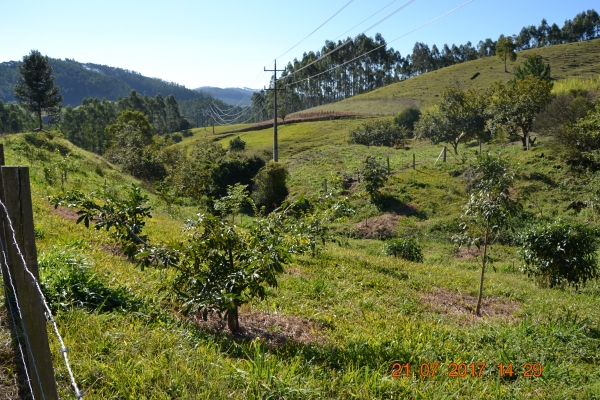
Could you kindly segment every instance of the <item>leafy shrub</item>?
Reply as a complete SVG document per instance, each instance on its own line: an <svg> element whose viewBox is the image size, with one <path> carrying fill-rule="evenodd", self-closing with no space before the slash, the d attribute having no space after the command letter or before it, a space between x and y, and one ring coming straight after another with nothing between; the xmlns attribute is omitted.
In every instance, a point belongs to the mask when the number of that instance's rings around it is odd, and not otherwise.
<svg viewBox="0 0 600 400"><path fill-rule="evenodd" d="M184 138L187 137L191 137L193 136L193 132L191 130L187 129L182 131L181 130L181 134Z"/></svg>
<svg viewBox="0 0 600 400"><path fill-rule="evenodd" d="M94 311L107 312L116 310L125 311L134 311L139 309L142 304L127 288L119 287L115 289L107 287L100 277L91 271L91 268L84 256L73 249L69 248L63 249L53 248L49 251L42 253L39 262L41 288L53 312L75 308L86 309Z"/></svg>
<svg viewBox="0 0 600 400"><path fill-rule="evenodd" d="M380 191L384 186L388 178L387 173L387 169L375 156L368 156L362 165L360 171L364 181L366 190L369 194L373 202L380 196Z"/></svg>
<svg viewBox="0 0 600 400"><path fill-rule="evenodd" d="M394 119L394 125L405 127L410 133L411 138L414 130L414 123L418 121L421 115L421 111L417 108L413 107L408 107L399 113Z"/></svg>
<svg viewBox="0 0 600 400"><path fill-rule="evenodd" d="M385 242L383 251L386 255L390 256L399 257L406 260L416 262L423 262L422 246L412 237L410 238L401 238L391 239Z"/></svg>
<svg viewBox="0 0 600 400"><path fill-rule="evenodd" d="M372 146L404 147L405 140L409 137L408 130L406 127L393 124L391 120L377 120L367 122L350 132L350 143Z"/></svg>
<svg viewBox="0 0 600 400"><path fill-rule="evenodd" d="M237 137L229 141L229 145L228 147L230 151L241 151L245 150L246 146L246 142L243 140L238 136Z"/></svg>
<svg viewBox="0 0 600 400"><path fill-rule="evenodd" d="M261 168L265 166L265 161L256 154L249 155L239 152L228 153L220 144L210 143L195 146L190 156L182 155L169 164L175 166L171 169L169 179L172 183L177 195L181 197L189 197L208 206L212 206L212 200L227 195L227 188L238 183L252 188L254 178Z"/></svg>
<svg viewBox="0 0 600 400"><path fill-rule="evenodd" d="M272 214L263 219L258 220L249 230L241 229L220 218L210 215L199 214L197 220L189 221L186 230L190 233L188 242L181 247L181 259L177 266L177 276L174 282L174 290L185 312L201 312L204 319L210 314L214 313L227 318L228 326L233 333L239 329L238 311L239 307L255 298L263 299L267 293L267 286L277 287L277 276L283 272L284 265L290 261L290 254L283 242L286 236L280 233L279 217Z"/></svg>
<svg viewBox="0 0 600 400"><path fill-rule="evenodd" d="M183 139L182 135L178 133L174 133L171 137L174 143L180 143Z"/></svg>
<svg viewBox="0 0 600 400"><path fill-rule="evenodd" d="M288 175L286 167L282 164L274 162L270 162L259 171L255 178L254 193L253 191L252 198L258 207L265 207L266 211L271 211L278 207L285 199L288 194L288 189L286 183Z"/></svg>
<svg viewBox="0 0 600 400"><path fill-rule="evenodd" d="M600 164L600 103L596 105L596 110L588 113L585 117L578 120L570 127L566 129L565 137L568 141L567 145L571 148L574 158L578 158L596 165Z"/></svg>
<svg viewBox="0 0 600 400"><path fill-rule="evenodd" d="M533 227L521 234L521 246L519 253L523 258L525 264L522 268L523 272L538 279L540 284L552 287L568 284L577 288L588 280L597 279L600 273L598 269L596 251L598 240L598 231L594 228L581 224L576 224L558 221Z"/></svg>
<svg viewBox="0 0 600 400"><path fill-rule="evenodd" d="M107 192L100 194L93 192L87 195L83 194L80 190L71 190L64 195L51 197L50 201L57 209L58 205L79 208L77 223L83 222L88 228L91 221L95 222L95 230L105 229L109 231L114 228L111 235L121 243L123 253L132 259L141 246L146 246L148 237L142 233L146 217L151 218L151 206L144 206L149 198L143 194L139 186L132 184L125 199L119 199Z"/></svg>

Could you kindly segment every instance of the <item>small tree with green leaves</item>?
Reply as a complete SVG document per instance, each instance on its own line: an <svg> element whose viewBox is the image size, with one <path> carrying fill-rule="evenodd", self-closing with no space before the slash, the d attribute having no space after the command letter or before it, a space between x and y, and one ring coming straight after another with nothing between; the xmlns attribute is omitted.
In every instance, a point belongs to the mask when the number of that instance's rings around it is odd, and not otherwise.
<svg viewBox="0 0 600 400"><path fill-rule="evenodd" d="M122 244L122 252L132 260L138 251L143 247L147 246L147 236L142 233L146 218L151 218L151 206L145 206L148 200L147 196L142 193L141 188L137 185L133 184L129 190L125 199L120 199L108 193L96 193L84 194L79 190L70 191L63 196L50 197L50 201L55 207L64 206L77 208L79 216L77 223L83 222L86 227L93 221L95 230L105 229L112 232L113 237Z"/></svg>
<svg viewBox="0 0 600 400"><path fill-rule="evenodd" d="M283 272L285 266L291 259L289 250L285 243L277 220L279 216L275 213L260 219L248 230L242 229L212 215L200 214L196 220L188 221L186 230L189 234L189 241L181 248L179 261L175 266L177 274L174 284L174 290L186 313L200 312L205 320L209 314L215 313L227 319L228 328L234 333L239 329L238 311L240 306L256 298L262 299L267 295L266 287L277 287L277 276Z"/></svg>
<svg viewBox="0 0 600 400"><path fill-rule="evenodd" d="M373 156L368 156L362 166L360 172L364 182L365 189L369 195L372 202L376 201L380 195L380 191L384 186L388 178L386 166L375 157Z"/></svg>
<svg viewBox="0 0 600 400"><path fill-rule="evenodd" d="M177 195L173 186L171 183L163 180L164 181L156 181L154 184L154 189L159 198L165 203L167 213L171 216L173 211L173 207L177 202L179 198Z"/></svg>
<svg viewBox="0 0 600 400"><path fill-rule="evenodd" d="M551 71L550 64L545 64L542 57L534 53L534 54L528 56L524 63L518 66L517 67L515 73L515 79L523 79L529 76L535 76L543 80L551 81Z"/></svg>
<svg viewBox="0 0 600 400"><path fill-rule="evenodd" d="M446 142L452 145L455 154L458 154L458 146L460 142L476 137L483 140L486 133L486 121L484 101L485 92L470 90L465 92L458 88L444 88L436 108L425 113L415 125L415 130L418 137L430 139L434 143Z"/></svg>
<svg viewBox="0 0 600 400"><path fill-rule="evenodd" d="M249 200L248 186L237 183L234 186L228 185L227 190L227 196L222 197L219 199L214 201L214 206L215 210L225 215L231 215L231 223L233 224L236 215L240 213L244 205L249 204L250 198Z"/></svg>
<svg viewBox="0 0 600 400"><path fill-rule="evenodd" d="M524 262L522 271L536 278L540 284L552 287L564 285L570 285L576 288L590 280L599 278L600 274L596 252L598 245L598 229L578 223L570 223L562 221L555 221L551 223L538 225L523 232L520 236L521 247L519 253Z"/></svg>
<svg viewBox="0 0 600 400"><path fill-rule="evenodd" d="M536 118L552 98L551 94L553 83L529 74L525 78L510 82L506 85L498 82L492 85L486 113L491 117L487 122L487 127L493 134L500 128L506 130L509 134L516 135L520 134L524 150L529 148L529 135L532 130Z"/></svg>
<svg viewBox="0 0 600 400"><path fill-rule="evenodd" d="M510 61L515 61L517 57L516 50L516 44L511 36L506 37L503 35L501 35L498 40L496 44L496 53L497 57L504 60L504 72L507 73L507 60L510 59Z"/></svg>
<svg viewBox="0 0 600 400"><path fill-rule="evenodd" d="M462 226L464 233L453 238L460 244L474 245L479 248L483 245L483 255L479 291L476 314L481 316L481 306L485 269L489 260L488 249L492 234L502 228L510 217L514 215L520 208L520 204L510 198L509 190L514 180L514 175L507 160L500 157L493 157L488 153L478 155L478 161L475 167L476 181L474 185L475 191L471 194L468 202L465 206L462 217Z"/></svg>
<svg viewBox="0 0 600 400"><path fill-rule="evenodd" d="M245 150L246 146L246 142L243 140L238 136L233 139L229 141L229 145L228 147L229 151L241 151Z"/></svg>

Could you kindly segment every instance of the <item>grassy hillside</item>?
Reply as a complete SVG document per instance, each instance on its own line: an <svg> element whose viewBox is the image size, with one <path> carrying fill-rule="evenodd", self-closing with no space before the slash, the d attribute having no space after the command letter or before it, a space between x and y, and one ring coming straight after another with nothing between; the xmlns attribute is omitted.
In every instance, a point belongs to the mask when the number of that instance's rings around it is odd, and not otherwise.
<svg viewBox="0 0 600 400"><path fill-rule="evenodd" d="M324 111L351 112L374 115L394 115L408 106L423 107L428 107L435 103L437 97L444 86L459 86L464 89L488 87L492 82L499 80L505 82L513 78L513 73L504 73L504 63L496 57L489 57L455 65L411 78L405 81L389 85L342 101L313 108L311 112ZM512 71L529 55L535 53L541 55L545 61L550 63L552 70L552 77L557 80L575 77L584 79L597 78L600 73L600 38L591 41L552 46L518 52L516 62L508 62L508 70ZM480 73L475 79L471 79L476 73Z"/></svg>
<svg viewBox="0 0 600 400"><path fill-rule="evenodd" d="M97 231L75 224L73 211L51 208L46 197L60 192L60 185L46 173L64 157L51 149L69 153L75 166L68 176L66 189L81 188L85 193L102 187L120 196L133 181L97 156L80 150L61 139L32 134L3 137L7 165L30 165L37 242L43 277L64 272L66 259L83 259L104 289L125 293L130 305L107 312L65 305L55 315L67 346L74 373L87 398L167 399L266 398L304 399L339 398L565 399L600 398L600 334L600 282L591 282L581 290L541 288L519 271L520 260L513 245L493 244L491 253L493 264L485 278L484 318L473 317L481 257L476 249L457 249L448 238L457 231L462 206L467 201L464 174L475 159L475 145L461 146L461 155L433 165L441 148L415 140L407 150L349 145L346 140L347 131L362 120L340 120L280 126L281 159L289 168L291 195L322 193L322 182L344 174L352 176L366 155L389 157L392 176L383 191L391 200L381 212L370 207L361 185L352 185L349 194L357 214L331 228L340 234L340 244L330 244L317 257L297 256L280 279L278 289L270 289L266 300L243 307L241 317L242 335L233 337L209 324L177 314L178 307L159 289L173 277L168 272L151 269L142 272L118 253L118 247L105 231ZM556 158L551 138L542 138L532 152L522 152L519 145L496 144L485 148L494 151L503 150L519 168L515 193L535 192L524 204L529 214L598 224L600 219L595 210L584 209L579 215L565 209L570 201L586 198L577 177ZM159 200L150 193L153 214L146 231L153 242L180 242L183 221L198 212L194 206L180 206L170 218ZM394 234L415 236L424 247L424 263L415 263L384 256L380 239L360 239L361 233L387 228ZM73 398L56 340L51 343L61 398ZM241 133L250 151L270 149L272 130ZM452 363L486 364L480 376L450 377ZM200 130L177 146L218 139L225 145L230 138ZM527 362L543 365L542 378L523 377L524 367ZM412 377L392 377L393 363L410 363ZM497 365L512 363L519 376L499 378ZM440 363L435 377L419 377L419 366ZM407 168L416 154L417 171ZM40 147L30 152L32 135Z"/></svg>
<svg viewBox="0 0 600 400"><path fill-rule="evenodd" d="M459 248L450 240L460 229L462 208L468 200L467 188L478 148L474 142L459 146L460 155L448 154L448 162L436 162L442 147L414 139L403 149L347 144L348 131L365 122L364 118L279 125L280 161L288 167L290 197L324 195L324 180L330 189L346 179L345 193L356 213L329 226L338 243L329 243L316 256L296 255L264 301L255 301L241 308L241 334L230 335L216 318L203 323L198 316L184 316L166 288L173 279L173 272L151 268L142 271L120 254L120 246L105 232L75 224L75 210L51 207L48 197L62 192L58 168L68 155L70 166L64 189L103 190L120 197L135 181L97 155L82 151L59 137L40 132L3 136L7 165L30 165L36 238L43 282L64 280L66 287L83 287L85 293L99 293L111 302L76 306L71 297L56 305L56 316L77 381L88 399L320 399L324 398L393 399L600 399L600 281L592 281L579 289L542 287L520 271L521 261L513 234L505 232L493 242L484 287L483 318L474 315L482 255L478 248ZM560 159L560 148L551 137L540 136L531 151L522 152L520 144L497 141L484 145L484 150L503 153L511 162L518 176L510 195L521 200L525 211L512 223L517 233L534 220L565 220L600 227L600 214L595 208L569 209L570 203L597 197L600 192L597 176L574 171ZM329 107L348 107L357 112L390 115L409 102L428 106L444 82L485 86L496 79L509 79L496 57L439 70ZM600 41L542 48L539 52L551 62L555 78L596 78ZM184 241L183 222L200 211L189 199L170 213L148 184L141 183L153 209L144 231L152 242L172 244ZM189 151L195 146L217 141L225 147L237 135L246 142L248 152L267 154L272 149L272 129L230 134L224 132L246 125L199 129L175 146ZM390 163L391 177L382 190L385 201L375 209L355 173L368 155ZM386 237L413 237L423 248L424 262L412 262L384 255L382 239ZM0 346L0 394L9 398L14 377L10 346ZM49 334L61 399L73 397L57 341ZM544 369L541 377L524 377L527 363L539 363ZM393 377L395 363L410 364L410 376ZM499 376L498 364L513 365L515 376ZM465 376L451 376L460 363L467 368ZM6 344L10 338L3 325L0 338ZM423 374L437 365L436 374ZM244 216L242 223L248 224L253 216ZM567 69L561 72L560 59Z"/></svg>

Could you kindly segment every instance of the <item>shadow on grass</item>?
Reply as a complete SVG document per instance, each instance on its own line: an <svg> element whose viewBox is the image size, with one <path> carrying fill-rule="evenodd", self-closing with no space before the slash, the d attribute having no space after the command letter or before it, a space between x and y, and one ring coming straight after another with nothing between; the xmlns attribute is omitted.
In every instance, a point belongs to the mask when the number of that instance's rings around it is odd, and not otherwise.
<svg viewBox="0 0 600 400"><path fill-rule="evenodd" d="M551 187L556 187L557 185L555 181L546 175L545 174L536 172L532 172L532 173L524 175L524 179L530 180L534 180L539 181Z"/></svg>
<svg viewBox="0 0 600 400"><path fill-rule="evenodd" d="M420 219L426 219L425 213L419 211L413 206L409 204L402 202L393 196L389 195L381 195L375 199L375 205L379 211L392 213L401 216L415 216Z"/></svg>

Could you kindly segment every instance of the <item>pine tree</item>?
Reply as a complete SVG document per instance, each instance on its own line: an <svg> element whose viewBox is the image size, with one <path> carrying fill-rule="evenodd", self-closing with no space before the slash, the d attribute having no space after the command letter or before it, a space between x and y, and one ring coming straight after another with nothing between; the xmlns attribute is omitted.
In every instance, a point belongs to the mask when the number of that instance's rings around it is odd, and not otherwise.
<svg viewBox="0 0 600 400"><path fill-rule="evenodd" d="M19 66L20 76L14 88L14 94L20 105L26 109L37 114L40 131L43 127L42 116L42 112L45 111L51 115L57 115L60 111L62 100L59 87L55 85L51 67L48 63L48 58L44 56L37 50L32 50L29 55L23 57L23 63Z"/></svg>

